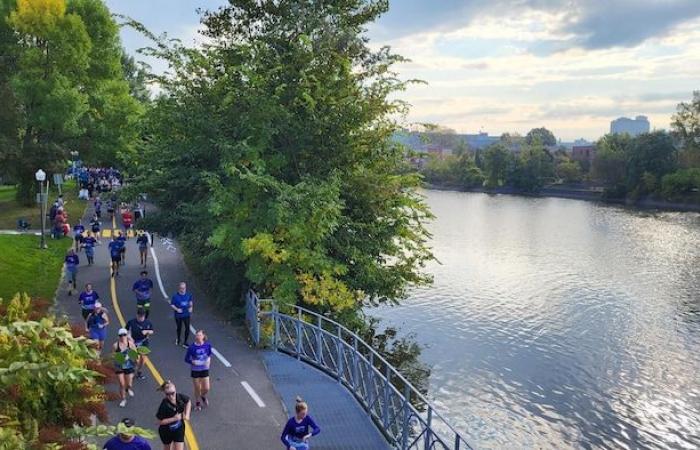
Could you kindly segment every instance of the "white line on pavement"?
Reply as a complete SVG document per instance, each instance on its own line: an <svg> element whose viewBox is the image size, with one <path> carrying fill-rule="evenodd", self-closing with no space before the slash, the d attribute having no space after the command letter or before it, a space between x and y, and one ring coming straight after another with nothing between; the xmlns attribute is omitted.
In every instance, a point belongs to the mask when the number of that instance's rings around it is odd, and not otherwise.
<svg viewBox="0 0 700 450"><path fill-rule="evenodd" d="M257 404L260 408L264 408L265 404L259 396L251 386L245 381L241 381L241 384L251 397Z"/></svg>
<svg viewBox="0 0 700 450"><path fill-rule="evenodd" d="M153 247L151 247L150 250L153 259L156 272L157 280L158 283L162 294L164 298L164 299L168 299L168 296L165 290L161 277L159 266L159 262Z"/></svg>

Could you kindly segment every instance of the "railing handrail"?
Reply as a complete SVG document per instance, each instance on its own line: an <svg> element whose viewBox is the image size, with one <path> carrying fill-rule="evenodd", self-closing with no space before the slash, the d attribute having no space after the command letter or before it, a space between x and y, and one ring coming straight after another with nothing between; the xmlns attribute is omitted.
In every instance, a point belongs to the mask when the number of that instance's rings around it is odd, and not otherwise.
<svg viewBox="0 0 700 450"><path fill-rule="evenodd" d="M439 413L428 399L388 361L357 334L340 323L308 309L297 305L284 305L287 307L292 307L298 316L297 320L303 320L301 315L304 314L310 315L319 321L321 331L332 334L323 328L323 321L327 322L339 331L338 337L342 339L343 332L353 338L358 343L362 345L371 352L373 359L381 362L387 370L391 372L391 376L398 378L409 391L409 395L412 396L424 403L434 418L439 418L444 426L469 448L467 440ZM279 314L294 319L294 317L280 312L277 304L274 299L260 299L254 291L250 290L248 294L251 299L255 299L255 305L258 311L261 303L271 303L274 311L261 313L266 315L273 314ZM394 387L397 395L410 404L410 398L406 400L406 396ZM360 352L359 356L366 359ZM312 322L310 326L315 326ZM380 376L384 376L380 371Z"/></svg>

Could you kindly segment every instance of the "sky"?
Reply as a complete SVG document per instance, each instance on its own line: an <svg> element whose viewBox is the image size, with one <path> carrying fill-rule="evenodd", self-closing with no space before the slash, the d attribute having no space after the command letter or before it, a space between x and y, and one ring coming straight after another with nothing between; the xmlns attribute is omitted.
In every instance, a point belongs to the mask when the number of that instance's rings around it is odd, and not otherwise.
<svg viewBox="0 0 700 450"><path fill-rule="evenodd" d="M393 51L412 60L395 67L404 79L423 79L427 84L413 86L400 96L412 105L406 124L428 122L452 128L461 133L487 132L493 135L509 132L525 133L533 127L545 126L564 141L582 138L593 140L608 132L610 121L621 116L647 115L653 129L668 129L677 103L691 100L693 90L700 90L700 0L390 0L390 11L368 27L371 47L391 46ZM196 8L215 9L225 0L106 0L111 11L132 17L157 34L164 31L188 44L198 42L199 17ZM146 44L145 39L124 28L122 38L129 53ZM156 71L166 69L161 63L150 61Z"/></svg>

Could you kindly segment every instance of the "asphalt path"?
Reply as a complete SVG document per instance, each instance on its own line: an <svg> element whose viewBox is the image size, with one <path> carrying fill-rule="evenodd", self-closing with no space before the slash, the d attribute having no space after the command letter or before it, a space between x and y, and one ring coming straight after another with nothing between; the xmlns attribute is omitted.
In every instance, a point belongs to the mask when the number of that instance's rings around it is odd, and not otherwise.
<svg viewBox="0 0 700 450"><path fill-rule="evenodd" d="M118 407L118 401L109 402L108 407L111 422L115 423L124 417L132 417L138 426L158 431L155 414L163 395L155 390L164 379L173 380L179 392L189 395L193 400L192 422L187 424L186 445L190 450L247 449L255 450L282 448L279 435L286 420L282 404L267 374L259 351L251 348L239 331L223 320L188 274L177 242L156 237L153 246L149 248L147 269L155 287L152 293L150 318L156 331L150 340L152 353L148 357L148 368L144 367L145 380L134 379L135 398L129 398L125 408ZM119 277L111 277L109 253L107 247L113 229L121 224L104 217L101 244L95 248L95 266L88 266L84 252L79 253L81 262L78 274L78 288L91 281L110 317L103 355L108 354L117 338L117 330L127 321L136 316L136 302L132 287L142 269L135 237L127 241L126 264L121 267ZM193 389L189 365L184 362L185 349L175 345L175 324L168 298L176 291L179 281L185 281L194 296L192 328L205 330L215 350L211 366L211 391L208 397L210 404L201 411L194 411ZM76 293L69 297L65 279L58 290L57 303L58 310L68 315L73 322L82 322ZM153 449L163 448L157 437L152 442ZM118 385L109 385L108 390L118 391Z"/></svg>

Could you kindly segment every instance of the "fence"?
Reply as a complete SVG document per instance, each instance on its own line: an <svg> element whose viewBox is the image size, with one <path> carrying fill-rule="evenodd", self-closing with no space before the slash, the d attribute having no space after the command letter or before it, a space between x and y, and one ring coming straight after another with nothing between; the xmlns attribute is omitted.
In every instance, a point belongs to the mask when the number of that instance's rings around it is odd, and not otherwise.
<svg viewBox="0 0 700 450"><path fill-rule="evenodd" d="M329 374L350 391L392 445L401 450L427 450L440 449L449 450L471 449L466 441L434 408L420 392L380 355L354 333L338 323L299 306L290 307L292 314L281 313L272 301L260 300L251 290L246 295L246 320L252 339L257 346L261 343L260 322L269 319L274 324L270 343L274 349L288 354ZM268 311L261 311L262 304L270 305Z"/></svg>

